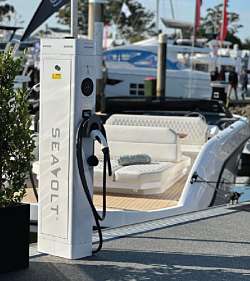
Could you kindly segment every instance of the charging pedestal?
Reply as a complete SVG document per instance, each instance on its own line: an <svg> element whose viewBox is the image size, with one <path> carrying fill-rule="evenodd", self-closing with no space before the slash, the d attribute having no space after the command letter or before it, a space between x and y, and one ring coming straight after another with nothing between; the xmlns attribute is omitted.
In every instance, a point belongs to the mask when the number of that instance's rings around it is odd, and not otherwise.
<svg viewBox="0 0 250 281"><path fill-rule="evenodd" d="M93 218L92 213L81 185L76 158L76 135L83 111L94 112L95 108L95 87L96 79L95 68L96 58L92 40L78 39L47 39L41 41L41 63L40 128L39 153L40 161L39 189L38 228L38 251L49 254L70 259L76 259L92 255L92 236ZM85 137L84 144L86 158L93 153L93 140ZM86 165L92 174L92 169Z"/></svg>

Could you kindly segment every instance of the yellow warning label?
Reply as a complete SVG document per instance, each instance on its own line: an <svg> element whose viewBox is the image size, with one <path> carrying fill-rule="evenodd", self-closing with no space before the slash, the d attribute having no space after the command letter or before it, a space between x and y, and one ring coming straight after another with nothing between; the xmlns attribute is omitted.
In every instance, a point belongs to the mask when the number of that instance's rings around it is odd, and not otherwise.
<svg viewBox="0 0 250 281"><path fill-rule="evenodd" d="M52 75L52 79L57 80L62 79L62 75L59 73L53 73Z"/></svg>

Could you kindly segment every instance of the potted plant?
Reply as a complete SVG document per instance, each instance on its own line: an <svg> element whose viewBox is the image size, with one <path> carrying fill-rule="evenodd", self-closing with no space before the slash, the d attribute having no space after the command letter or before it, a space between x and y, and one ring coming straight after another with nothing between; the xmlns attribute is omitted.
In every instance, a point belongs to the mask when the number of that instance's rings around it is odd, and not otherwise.
<svg viewBox="0 0 250 281"><path fill-rule="evenodd" d="M15 78L20 72L22 68L22 59L13 57L11 51L0 54L0 272L7 272L22 269L28 267L29 263L29 206L21 203L22 199L25 194L25 181L33 158L32 153L34 145L30 129L31 121L28 109L27 97L28 93L26 89L15 89L14 84Z"/></svg>

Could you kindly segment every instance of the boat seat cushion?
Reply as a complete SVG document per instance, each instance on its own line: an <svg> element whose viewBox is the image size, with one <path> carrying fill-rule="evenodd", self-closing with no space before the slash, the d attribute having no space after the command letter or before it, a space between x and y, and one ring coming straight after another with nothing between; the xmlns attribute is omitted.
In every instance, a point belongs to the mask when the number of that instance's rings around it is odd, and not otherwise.
<svg viewBox="0 0 250 281"><path fill-rule="evenodd" d="M177 162L180 160L181 154L179 142L178 137L175 132L167 128L148 127L134 126L127 126L105 125L106 132L110 150L111 158L113 159L117 159L125 155L146 154L150 156L152 160L158 161L169 162ZM96 155L100 157L101 155L100 146L97 144L95 147Z"/></svg>
<svg viewBox="0 0 250 281"><path fill-rule="evenodd" d="M150 164L151 162L151 157L149 155L145 154L137 154L133 155L127 155L121 156L118 160L119 165L124 166L143 164Z"/></svg>
<svg viewBox="0 0 250 281"><path fill-rule="evenodd" d="M179 143L186 145L193 145L201 146L207 141L208 137L208 126L205 120L201 117L170 116L160 116L138 115L131 115L113 114L106 122L107 125L135 126L152 127L166 127L173 130L178 134L187 135L181 139Z"/></svg>
<svg viewBox="0 0 250 281"><path fill-rule="evenodd" d="M143 194L153 194L162 193L168 189L187 173L189 167L191 163L190 158L186 156L182 156L182 159L178 163L168 162L153 162L150 164L142 165L120 166L117 160L112 160L112 165L113 173L112 177L108 177L107 182L107 189L109 192L124 193L131 193L137 192ZM95 169L94 185L97 190L102 187L102 176L103 166L102 161Z"/></svg>

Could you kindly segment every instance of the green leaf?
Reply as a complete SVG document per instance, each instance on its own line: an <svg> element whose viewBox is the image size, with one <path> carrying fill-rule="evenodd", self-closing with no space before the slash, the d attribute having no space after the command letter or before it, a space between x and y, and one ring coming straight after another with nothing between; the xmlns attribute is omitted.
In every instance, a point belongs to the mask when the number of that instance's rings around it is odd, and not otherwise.
<svg viewBox="0 0 250 281"><path fill-rule="evenodd" d="M20 202L25 194L25 181L33 159L34 142L32 137L32 133L30 130L31 120L28 108L27 97L27 89L15 90L14 87L14 82L15 78L20 72L22 68L22 58L13 58L10 52L6 54L0 54L0 138L0 207L7 206Z"/></svg>

